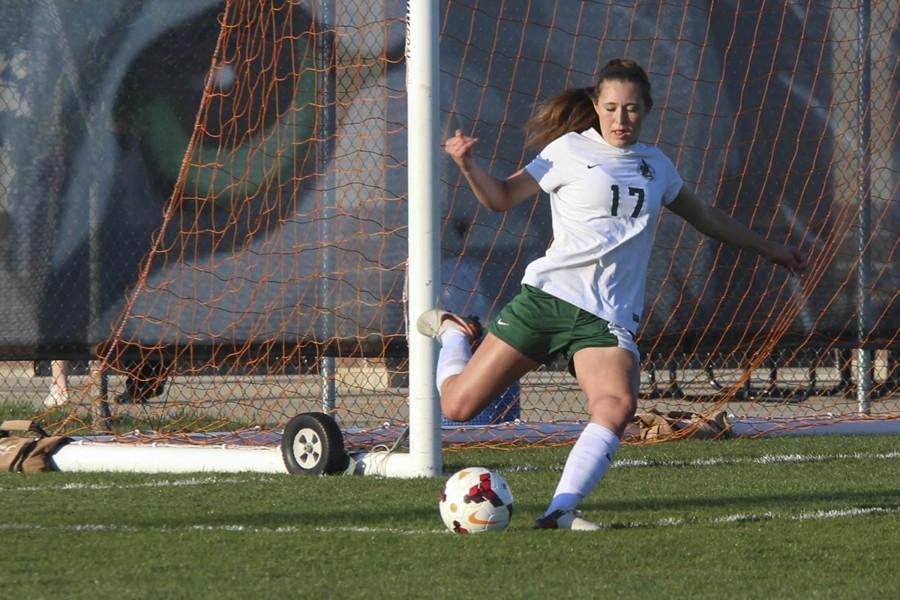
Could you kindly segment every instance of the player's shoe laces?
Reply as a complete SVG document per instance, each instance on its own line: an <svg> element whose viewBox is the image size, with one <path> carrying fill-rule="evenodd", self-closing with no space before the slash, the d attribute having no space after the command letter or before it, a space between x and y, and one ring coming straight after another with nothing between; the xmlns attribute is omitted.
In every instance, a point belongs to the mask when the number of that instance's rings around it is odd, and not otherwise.
<svg viewBox="0 0 900 600"><path fill-rule="evenodd" d="M600 526L581 517L578 511L571 509L559 509L549 514L536 519L534 523L534 529L567 529L577 531L595 531L603 529Z"/></svg>
<svg viewBox="0 0 900 600"><path fill-rule="evenodd" d="M473 316L462 317L440 309L433 309L423 313L419 317L416 324L417 330L422 334L440 340L442 334L451 329L455 329L470 337L473 342L479 339L483 333L483 329L478 318Z"/></svg>

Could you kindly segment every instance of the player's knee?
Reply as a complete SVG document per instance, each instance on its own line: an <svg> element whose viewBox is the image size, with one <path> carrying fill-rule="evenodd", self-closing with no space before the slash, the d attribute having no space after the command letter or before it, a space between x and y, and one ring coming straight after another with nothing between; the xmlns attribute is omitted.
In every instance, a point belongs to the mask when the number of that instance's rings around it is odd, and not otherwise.
<svg viewBox="0 0 900 600"><path fill-rule="evenodd" d="M638 400L636 396L630 394L623 398L621 406L623 411L623 416L625 417L626 421L630 421L634 416L636 412Z"/></svg>
<svg viewBox="0 0 900 600"><path fill-rule="evenodd" d="M637 408L637 398L631 394L602 394L589 399L589 403L592 419L599 417L617 424L617 426L623 426L629 422L634 416Z"/></svg>
<svg viewBox="0 0 900 600"><path fill-rule="evenodd" d="M469 420L476 415L471 411L464 409L466 408L453 406L443 409L444 414L447 419L454 421L459 421L463 422Z"/></svg>
<svg viewBox="0 0 900 600"><path fill-rule="evenodd" d="M476 398L471 397L463 391L448 390L441 394L441 406L444 416L449 419L455 421L467 421L474 417L478 414L479 405Z"/></svg>
<svg viewBox="0 0 900 600"><path fill-rule="evenodd" d="M631 422L636 414L637 404L637 399L633 398L624 408L623 415L623 425L627 425L627 423Z"/></svg>
<svg viewBox="0 0 900 600"><path fill-rule="evenodd" d="M464 405L448 403L442 402L442 410L445 417L450 420L457 421L467 421L476 416L477 412Z"/></svg>

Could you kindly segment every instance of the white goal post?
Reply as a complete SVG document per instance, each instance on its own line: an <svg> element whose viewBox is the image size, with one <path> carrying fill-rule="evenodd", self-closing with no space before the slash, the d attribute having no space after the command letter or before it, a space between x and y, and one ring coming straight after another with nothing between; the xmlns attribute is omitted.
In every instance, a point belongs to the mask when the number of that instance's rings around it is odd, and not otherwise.
<svg viewBox="0 0 900 600"><path fill-rule="evenodd" d="M409 368L409 453L368 453L355 456L363 473L399 477L423 477L440 475L442 470L440 428L441 420L435 380L436 346L434 340L419 333L414 324L418 315L433 308L440 293L440 217L436 205L438 196L439 98L439 9L437 0L410 0L407 4L406 75L408 117L407 129L408 185L408 299L407 308Z"/></svg>

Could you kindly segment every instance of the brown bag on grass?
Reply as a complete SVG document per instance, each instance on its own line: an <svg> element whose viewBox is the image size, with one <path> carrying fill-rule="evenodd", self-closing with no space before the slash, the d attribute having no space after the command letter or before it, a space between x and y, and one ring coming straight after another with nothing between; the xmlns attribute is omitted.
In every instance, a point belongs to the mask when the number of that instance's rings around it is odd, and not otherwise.
<svg viewBox="0 0 900 600"><path fill-rule="evenodd" d="M635 416L634 421L639 427L639 436L642 441L648 441L667 438L679 432L678 437L701 439L714 439L728 437L730 432L726 413L723 411L710 418L705 417L696 413L681 411L671 411L662 413L652 410Z"/></svg>
<svg viewBox="0 0 900 600"><path fill-rule="evenodd" d="M53 470L53 465L50 458L55 450L69 441L69 437L61 436L49 436L37 422L30 420L10 420L0 422L0 471L6 471L32 473ZM32 435L12 436L11 432L20 432Z"/></svg>

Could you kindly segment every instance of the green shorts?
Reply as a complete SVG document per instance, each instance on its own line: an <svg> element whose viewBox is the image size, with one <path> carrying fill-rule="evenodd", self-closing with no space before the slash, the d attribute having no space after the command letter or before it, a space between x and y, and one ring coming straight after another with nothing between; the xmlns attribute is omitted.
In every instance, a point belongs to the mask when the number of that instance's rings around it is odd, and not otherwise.
<svg viewBox="0 0 900 600"><path fill-rule="evenodd" d="M547 365L559 354L563 354L570 365L576 352L584 348L601 347L621 347L633 352L640 361L639 352L631 332L532 286L523 285L521 290L488 325L488 331L533 360Z"/></svg>

